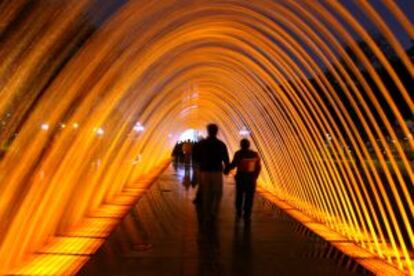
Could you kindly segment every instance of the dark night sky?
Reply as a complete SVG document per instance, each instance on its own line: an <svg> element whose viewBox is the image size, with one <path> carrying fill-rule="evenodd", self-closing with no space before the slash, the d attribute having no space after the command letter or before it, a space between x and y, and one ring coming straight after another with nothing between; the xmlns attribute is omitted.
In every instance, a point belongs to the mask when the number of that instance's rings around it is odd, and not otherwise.
<svg viewBox="0 0 414 276"><path fill-rule="evenodd" d="M400 41L405 48L412 46L409 38L405 31L399 23L395 18L382 3L382 0L369 0L370 3L375 7L377 11L382 17L387 24L393 31L396 36ZM356 18L367 30L371 30L375 28L368 18L358 7L355 0L342 0L341 2L349 9ZM398 4L401 9L410 20L412 23L414 20L414 0L385 0L388 1L394 1Z"/></svg>
<svg viewBox="0 0 414 276"><path fill-rule="evenodd" d="M404 30L399 23L383 4L383 0L367 0L374 6L378 13L380 13L382 17L387 24L389 26L405 48L408 48L412 46L412 43L406 32ZM360 0L341 0L340 2L347 7L356 18L367 30L371 31L375 30L375 28L368 18L359 8L357 2ZM384 0L387 1L395 1L397 4L410 20L412 22L414 22L414 0ZM106 3L112 3L108 6L115 11L117 9L129 0L110 0ZM285 0L273 0L276 2L282 2ZM312 0L301 0L304 1L314 1Z"/></svg>

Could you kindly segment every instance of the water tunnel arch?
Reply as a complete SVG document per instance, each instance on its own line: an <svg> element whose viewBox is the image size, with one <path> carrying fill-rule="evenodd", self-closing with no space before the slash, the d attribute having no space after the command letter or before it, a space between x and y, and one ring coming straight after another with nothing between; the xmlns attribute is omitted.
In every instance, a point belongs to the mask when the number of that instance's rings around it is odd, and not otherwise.
<svg viewBox="0 0 414 276"><path fill-rule="evenodd" d="M395 143L396 154L392 154L390 145L382 143L388 136L398 141L395 129L383 109L382 99L400 125L401 131L407 138L410 134L400 109L367 57L344 26L345 22L368 43L413 113L414 107L412 97L387 59L366 31L340 3L333 1L310 3L293 1L276 3L271 1L190 3L178 8L171 0L157 6L151 2L144 4L130 1L96 33L59 73L22 126L9 151L1 161L1 169L10 172L0 180L0 190L5 196L0 205L0 219L7 219L9 225L0 227L0 265L6 271L18 265L56 233L64 233L105 202L110 202L126 187L131 187L169 158L171 143L167 134L191 127L201 129L209 122L217 122L232 153L237 147L239 129L245 125L252 133L252 141L263 157L264 171L260 183L262 188L379 257L403 270L414 271L411 258L414 242L412 222L414 211L410 182L414 180L413 168L400 142ZM410 75L414 75L413 64L400 44L367 2L361 7L384 32ZM373 82L368 82L329 25L335 28L373 78ZM1 90L5 100L0 105L0 112L4 113L15 95L13 88L19 83L13 79ZM374 165L354 118L358 118L380 164ZM75 133L55 128L62 120L82 125ZM342 96L336 92L332 82L324 75L324 65L344 92ZM182 100L193 84L197 84L197 98ZM138 121L143 123L145 131L137 136L130 127ZM38 127L43 121L53 126L53 131L39 132ZM391 3L384 3L393 14L402 14L401 10ZM411 36L410 23L403 16L398 18ZM100 139L93 130L104 126L108 130ZM88 4L81 0L72 17ZM407 140L408 148L414 150L414 140ZM131 164L138 155L142 157L134 168ZM87 163L99 167L93 172ZM349 107L357 114L352 116L348 111ZM372 91L375 84L380 96ZM345 98L352 107L341 103ZM70 197L76 192L81 195L76 198ZM157 23L153 24L152 17L158 17ZM39 208L29 212L36 203ZM16 239L23 241L18 245L14 243ZM81 67L82 74L76 73Z"/></svg>

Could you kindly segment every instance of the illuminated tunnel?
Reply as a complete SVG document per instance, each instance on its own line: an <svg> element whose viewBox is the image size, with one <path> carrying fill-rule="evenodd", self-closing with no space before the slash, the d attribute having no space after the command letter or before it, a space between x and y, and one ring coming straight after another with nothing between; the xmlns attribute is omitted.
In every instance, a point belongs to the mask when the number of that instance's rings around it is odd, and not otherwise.
<svg viewBox="0 0 414 276"><path fill-rule="evenodd" d="M93 215L100 212L122 217L141 192L169 162L171 150L179 134L189 128L203 129L208 122L216 122L231 153L237 149L241 128L250 131L250 138L263 159L263 171L259 182L261 190L279 206L290 206L296 210L292 215L318 234L329 239L329 233L334 233L351 242L349 248L340 248L369 268L390 266L414 275L413 132L414 42L413 7L411 1L342 1L326 0L304 1L241 1L189 1L185 0L141 1L108 1L74 0L46 1L0 1L0 116L1 120L0 199L0 273L16 273L25 264L32 262L28 274L42 273L42 262L57 266L61 262L68 266L84 262L83 257L71 259L64 254L44 255L34 254L51 242L62 249L72 247L86 255L94 252L99 244L71 237L71 233L87 232L105 238L116 224L116 220L92 220Z"/></svg>

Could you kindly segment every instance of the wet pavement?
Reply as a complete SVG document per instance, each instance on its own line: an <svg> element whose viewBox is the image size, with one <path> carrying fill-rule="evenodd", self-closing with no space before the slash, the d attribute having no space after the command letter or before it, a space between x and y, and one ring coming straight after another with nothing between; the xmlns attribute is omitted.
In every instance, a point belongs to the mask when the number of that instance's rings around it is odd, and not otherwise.
<svg viewBox="0 0 414 276"><path fill-rule="evenodd" d="M199 227L196 208L192 201L195 196L195 190L192 186L192 173L181 168L175 170L169 167L131 210L107 241L81 270L79 275L247 275L368 275L369 273L353 260L340 252L287 215L274 205L259 195L256 195L251 222L246 224L243 220L236 222L234 212L234 183L231 177L226 178L220 213L216 223L207 227Z"/></svg>

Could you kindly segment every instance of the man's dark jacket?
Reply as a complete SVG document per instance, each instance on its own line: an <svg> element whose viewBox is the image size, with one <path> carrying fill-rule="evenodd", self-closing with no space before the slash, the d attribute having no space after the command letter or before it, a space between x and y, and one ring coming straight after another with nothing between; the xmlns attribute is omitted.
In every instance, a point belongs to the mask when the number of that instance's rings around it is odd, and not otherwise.
<svg viewBox="0 0 414 276"><path fill-rule="evenodd" d="M203 140L196 144L193 149L193 160L199 164L200 171L209 172L223 172L223 162L226 168L229 164L229 158L227 148L225 144L217 138L213 137L208 138Z"/></svg>

